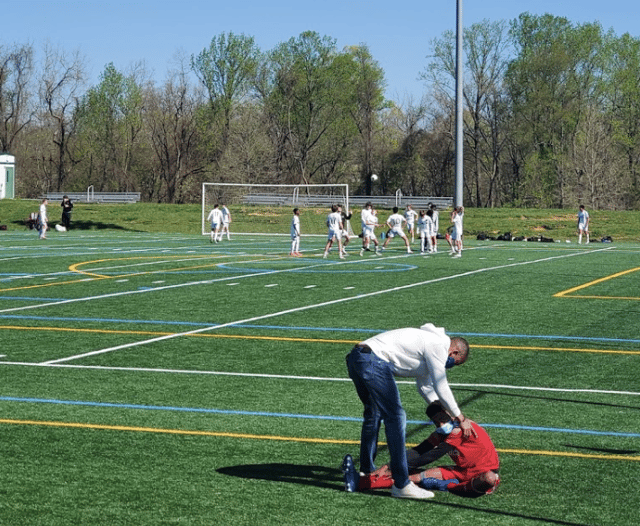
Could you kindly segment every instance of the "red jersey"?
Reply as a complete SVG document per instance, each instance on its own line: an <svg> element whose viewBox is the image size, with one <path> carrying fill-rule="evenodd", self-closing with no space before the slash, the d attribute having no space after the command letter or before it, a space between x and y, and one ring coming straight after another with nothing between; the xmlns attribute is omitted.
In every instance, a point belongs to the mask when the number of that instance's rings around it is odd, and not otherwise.
<svg viewBox="0 0 640 526"><path fill-rule="evenodd" d="M453 461L460 469L468 471L470 475L473 473L481 473L499 468L499 459L498 454L489 436L483 428L475 422L471 422L477 436L472 435L467 438L463 437L463 432L452 433L445 439L445 443L455 448L449 454Z"/></svg>

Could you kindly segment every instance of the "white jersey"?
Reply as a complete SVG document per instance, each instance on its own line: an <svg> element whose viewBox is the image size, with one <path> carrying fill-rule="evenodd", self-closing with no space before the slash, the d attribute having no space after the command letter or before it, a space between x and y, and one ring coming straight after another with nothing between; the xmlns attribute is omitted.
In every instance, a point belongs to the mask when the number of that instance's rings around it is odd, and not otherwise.
<svg viewBox="0 0 640 526"><path fill-rule="evenodd" d="M341 218L341 214L338 212L333 212L328 215L327 220L327 225L329 230L329 234L334 234L337 236L341 236L341 229L342 231L341 223L342 225Z"/></svg>
<svg viewBox="0 0 640 526"><path fill-rule="evenodd" d="M453 219L455 237L456 241L462 238L463 230L463 213L456 213Z"/></svg>
<svg viewBox="0 0 640 526"><path fill-rule="evenodd" d="M291 226L291 236L292 238L300 236L301 231L300 230L300 218L298 215L294 215L292 219Z"/></svg>
<svg viewBox="0 0 640 526"><path fill-rule="evenodd" d="M404 221L405 223L405 219L402 215L395 213L397 214L392 214L387 220L387 224L392 230L397 231L402 229L403 223Z"/></svg>
<svg viewBox="0 0 640 526"><path fill-rule="evenodd" d="M213 208L209 214L207 219L210 221L212 226L221 224L223 216L221 210L217 208Z"/></svg>
<svg viewBox="0 0 640 526"><path fill-rule="evenodd" d="M439 229L439 214L437 210L433 210L432 220L433 222L433 226L435 234L434 235L438 233Z"/></svg>
<svg viewBox="0 0 640 526"><path fill-rule="evenodd" d="M439 328L430 323L418 328L405 328L388 331L377 335L362 342L370 347L376 356L392 365L394 376L416 378L418 390L428 403L439 399L454 417L461 413L448 384L445 366L448 356L451 339L446 334L443 328Z"/></svg>
<svg viewBox="0 0 640 526"><path fill-rule="evenodd" d="M428 232L427 222L428 216L424 215L426 216L421 216L419 217L417 225L418 225L418 229L421 235L430 235Z"/></svg>
<svg viewBox="0 0 640 526"><path fill-rule="evenodd" d="M415 211L411 209L407 209L405 212L404 216L407 223L407 224L412 226L414 225L415 221L418 217L418 215Z"/></svg>
<svg viewBox="0 0 640 526"><path fill-rule="evenodd" d="M39 213L41 222L47 222L48 220L47 213L47 209L46 204L42 203L39 208Z"/></svg>
<svg viewBox="0 0 640 526"><path fill-rule="evenodd" d="M581 210L578 214L578 229L580 230L584 230L588 227L589 213L585 210Z"/></svg>
<svg viewBox="0 0 640 526"><path fill-rule="evenodd" d="M227 225L231 222L231 216L230 212L226 206L225 206L221 208L222 218L222 222Z"/></svg>

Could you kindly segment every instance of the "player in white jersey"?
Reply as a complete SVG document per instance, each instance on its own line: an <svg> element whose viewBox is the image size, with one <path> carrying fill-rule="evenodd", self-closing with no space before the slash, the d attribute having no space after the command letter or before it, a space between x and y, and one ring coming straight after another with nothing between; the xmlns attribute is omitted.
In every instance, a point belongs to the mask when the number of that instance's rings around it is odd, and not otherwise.
<svg viewBox="0 0 640 526"><path fill-rule="evenodd" d="M432 212L433 230L433 252L436 253L437 251L437 238L439 231L439 214L436 205L431 204L430 208Z"/></svg>
<svg viewBox="0 0 640 526"><path fill-rule="evenodd" d="M292 220L291 225L291 251L290 255L296 257L303 256L300 252L300 239L301 235L300 222L300 210L294 207Z"/></svg>
<svg viewBox="0 0 640 526"><path fill-rule="evenodd" d="M336 239L338 244L340 259L344 259L344 256L342 244L342 233L343 227L341 214L338 210L338 205L332 205L332 212L328 215L326 223L328 228L328 237L323 256L323 258L327 258L330 249L333 243L333 240Z"/></svg>
<svg viewBox="0 0 640 526"><path fill-rule="evenodd" d="M221 206L222 220L222 225L219 236L219 240L222 241L223 234L226 232L228 241L230 241L230 231L229 229L231 220L231 214L229 210L223 203Z"/></svg>
<svg viewBox="0 0 640 526"><path fill-rule="evenodd" d="M370 251L370 245L373 240L375 247L375 254L379 256L378 248L379 244L375 232L375 227L378 226L377 221L377 217L373 208L371 202L367 202L361 213L362 241L363 245L359 255L362 257L365 251Z"/></svg>
<svg viewBox="0 0 640 526"><path fill-rule="evenodd" d="M417 217L418 219L418 214L413 210L411 205L407 205L407 207L404 216L406 221L408 233L411 235L411 242L415 242L415 224Z"/></svg>
<svg viewBox="0 0 640 526"><path fill-rule="evenodd" d="M211 236L210 243L218 242L218 236L220 229L222 225L223 218L221 210L219 208L219 204L216 203L213 208L210 212L207 219L211 224Z"/></svg>
<svg viewBox="0 0 640 526"><path fill-rule="evenodd" d="M589 214L585 209L584 205L580 205L578 215L578 243L581 244L582 240L583 234L586 234L586 243L589 244Z"/></svg>
<svg viewBox="0 0 640 526"><path fill-rule="evenodd" d="M463 224L463 220L464 210L463 206L459 206L454 209L451 216L451 221L454 227L451 237L452 241L452 251L453 257L461 258L462 248Z"/></svg>
<svg viewBox="0 0 640 526"><path fill-rule="evenodd" d="M39 233L39 239L46 239L46 233L48 229L48 220L47 207L48 201L45 197L42 201L39 208L39 226L40 224Z"/></svg>
<svg viewBox="0 0 640 526"><path fill-rule="evenodd" d="M403 239L408 253L412 253L409 241L403 230L403 226L406 221L405 217L398 213L398 207L393 207L393 214L387 219L386 223L389 228L389 231L386 239L383 245L382 250L386 248L390 240L397 236Z"/></svg>

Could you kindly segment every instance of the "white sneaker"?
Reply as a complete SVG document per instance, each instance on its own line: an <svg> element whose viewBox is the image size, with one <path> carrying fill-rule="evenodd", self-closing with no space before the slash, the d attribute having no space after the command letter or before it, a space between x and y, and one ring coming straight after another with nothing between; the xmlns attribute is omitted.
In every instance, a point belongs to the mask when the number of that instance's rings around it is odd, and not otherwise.
<svg viewBox="0 0 640 526"><path fill-rule="evenodd" d="M362 257L364 254L364 249L361 249L359 255Z"/></svg>
<svg viewBox="0 0 640 526"><path fill-rule="evenodd" d="M461 253L458 252L456 253L451 257L454 258L461 258Z"/></svg>
<svg viewBox="0 0 640 526"><path fill-rule="evenodd" d="M404 487L400 489L393 485L391 489L391 496L398 498L421 499L427 499L432 498L435 496L433 492L426 490L419 487L412 482L408 482L410 483Z"/></svg>
<svg viewBox="0 0 640 526"><path fill-rule="evenodd" d="M408 254L412 254L414 252L410 249L408 249L407 252Z"/></svg>

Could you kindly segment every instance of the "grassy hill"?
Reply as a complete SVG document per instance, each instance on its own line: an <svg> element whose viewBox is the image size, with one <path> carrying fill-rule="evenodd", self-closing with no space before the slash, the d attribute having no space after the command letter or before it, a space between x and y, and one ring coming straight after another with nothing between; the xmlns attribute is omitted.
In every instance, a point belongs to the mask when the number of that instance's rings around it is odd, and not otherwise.
<svg viewBox="0 0 640 526"><path fill-rule="evenodd" d="M198 234L201 230L201 208L199 204L179 205L148 203L122 204L90 204L76 203L73 211L72 226L73 230L115 230L139 232L160 232L190 234ZM514 236L540 236L557 240L576 239L577 210L529 209L480 209L466 208L464 227L465 234L469 240L482 232L494 237L509 232ZM252 207L244 205L230 206L233 219L232 232L249 232L288 233L291 217L291 209L287 207ZM605 236L611 236L615 242L640 241L640 211L591 211L591 240L599 240ZM0 225L6 225L8 231L26 231L25 221L31 212L37 212L39 204L37 200L0 200ZM328 209L303 209L301 217L303 234L323 234L327 231L324 223ZM49 203L48 210L52 226L60 221L61 209L58 202ZM449 224L448 211L440 211L440 227L441 233ZM354 231L359 232L359 209L355 209L352 224ZM384 221L390 212L386 210L379 210L380 219Z"/></svg>

